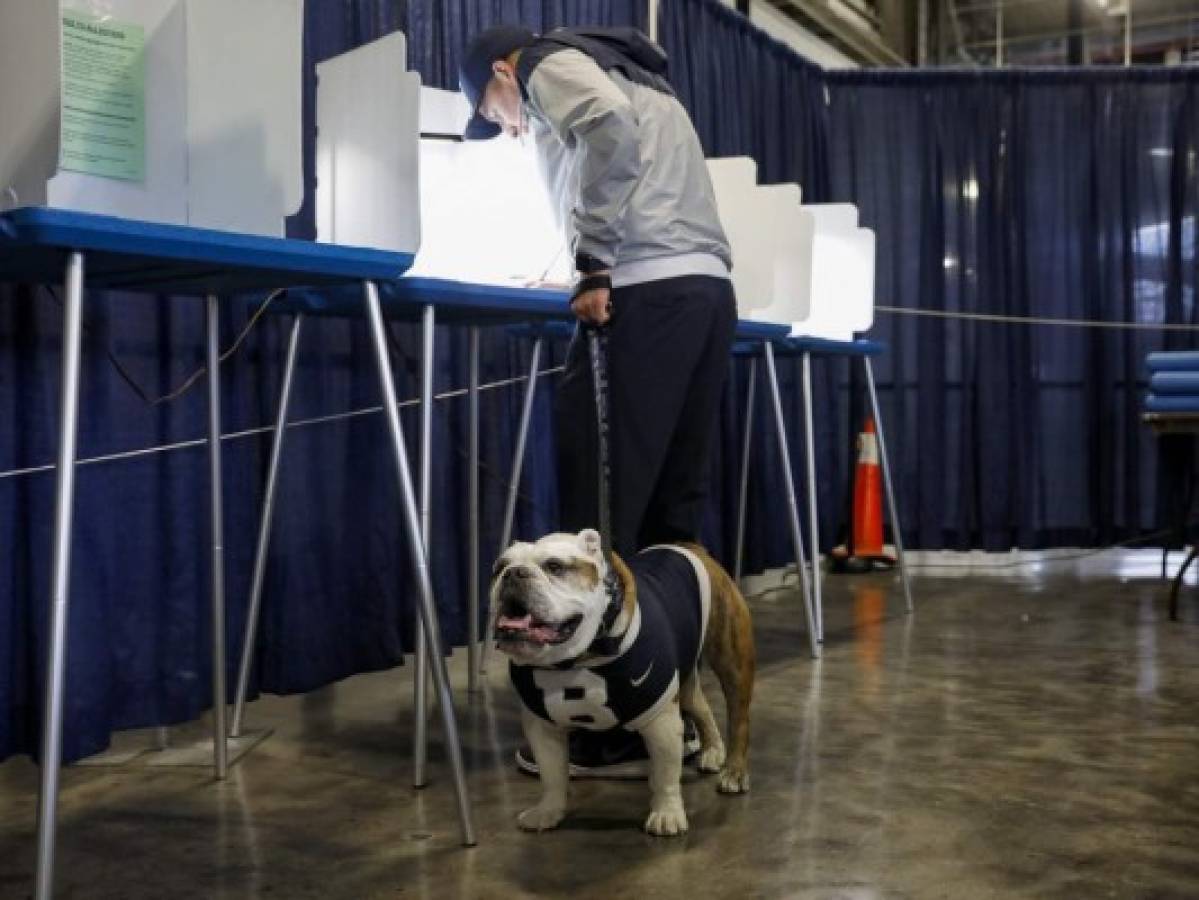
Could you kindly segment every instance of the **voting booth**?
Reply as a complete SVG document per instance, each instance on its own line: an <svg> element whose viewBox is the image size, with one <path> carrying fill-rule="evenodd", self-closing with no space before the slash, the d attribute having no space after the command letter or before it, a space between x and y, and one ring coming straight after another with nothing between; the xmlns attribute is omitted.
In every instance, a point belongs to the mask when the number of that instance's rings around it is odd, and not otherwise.
<svg viewBox="0 0 1199 900"><path fill-rule="evenodd" d="M807 336L850 341L854 334L868 331L874 322L875 236L872 230L859 227L857 207L851 204L814 204L804 208L814 219L814 240L811 275L812 315L795 323L793 332Z"/></svg>
<svg viewBox="0 0 1199 900"><path fill-rule="evenodd" d="M745 530L758 358L764 359L789 508L792 539L809 628L809 645L813 657L818 659L823 638L822 596L817 498L818 490L811 362L814 356L845 356L862 362L883 470L907 609L911 611L912 603L882 423L870 357L883 352L882 344L856 336L872 326L874 306L875 233L859 226L857 207L851 204L803 204L798 184L759 185L754 160L744 158L708 159L719 215L733 254L733 279L739 317L758 323L784 324L790 328L789 338L777 345L768 340L758 345L743 341L737 352L749 359L749 371L745 410L734 578L740 580ZM800 362L804 417L809 547L805 554L798 516L775 357L794 357ZM814 561L809 574L805 557Z"/></svg>
<svg viewBox="0 0 1199 900"><path fill-rule="evenodd" d="M801 191L797 183L757 186L756 193L763 212L760 240L764 250L771 258L771 285L766 304L753 310L752 317L759 322L791 323L808 319L811 309L814 238L815 223L810 213L800 205Z"/></svg>
<svg viewBox="0 0 1199 900"><path fill-rule="evenodd" d="M193 226L268 236L282 236L285 217L299 209L303 191L301 164L302 0L41 0L0 4L0 107L5 113L0 135L0 211L32 205L103 214L156 223Z"/></svg>
<svg viewBox="0 0 1199 900"><path fill-rule="evenodd" d="M521 286L540 281L566 283L572 275L571 263L539 175L532 136L516 139L504 136L478 143L460 139L471 111L460 92L421 87L418 73L407 71L405 35L396 32L317 65L317 236L320 241L416 253L415 263L406 276L447 279L479 285Z"/></svg>
<svg viewBox="0 0 1199 900"><path fill-rule="evenodd" d="M418 146L421 90L419 74L407 71L406 37L399 31L317 65L317 238L322 242L414 253L421 244L420 173Z"/></svg>
<svg viewBox="0 0 1199 900"><path fill-rule="evenodd" d="M874 300L875 243L873 231L859 227L857 208L851 204L801 205L801 190L797 184L758 185L755 162L749 157L708 159L721 221L732 248L734 285L740 317L757 321L791 324L793 335L847 341L872 327Z"/></svg>
<svg viewBox="0 0 1199 900"><path fill-rule="evenodd" d="M422 223L422 243L410 276L454 278L481 284L517 286L541 283L568 284L573 275L573 264L541 178L532 135L516 138L503 135L487 141L466 142L460 139L471 111L461 93L425 87L421 90L420 123L420 212Z"/></svg>
<svg viewBox="0 0 1199 900"><path fill-rule="evenodd" d="M750 157L731 157L707 160L720 219L731 248L733 265L732 276L739 318L752 318L755 311L769 305L773 292L773 269L775 256L764 244L765 231L762 227L762 199L757 193L757 164Z"/></svg>

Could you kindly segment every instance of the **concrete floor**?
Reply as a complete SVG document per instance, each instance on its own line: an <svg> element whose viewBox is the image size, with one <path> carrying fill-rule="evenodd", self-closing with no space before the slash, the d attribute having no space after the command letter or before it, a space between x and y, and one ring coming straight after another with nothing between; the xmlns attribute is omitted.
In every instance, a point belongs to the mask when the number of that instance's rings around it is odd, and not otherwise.
<svg viewBox="0 0 1199 900"><path fill-rule="evenodd" d="M264 698L248 714L250 726L275 731L218 786L203 768L151 769L149 752L121 768L70 768L64 776L58 882L59 896L80 898L655 897L820 898L1199 897L1199 600L1188 596L1183 624L1166 621L1161 582L1068 574L1042 578L919 579L918 613L908 619L882 577L828 580L825 659L817 665L806 657L795 593L778 592L753 601L759 645L759 682L753 714L752 791L745 797L719 796L711 779L691 776L684 789L692 832L682 839L652 839L639 831L647 803L644 783L579 783L573 794L574 811L559 831L534 837L516 830L513 817L536 797L537 783L514 772L509 760L519 738L514 700L497 665L485 699L458 698L480 846L461 849L435 722L430 788L410 790L409 669L355 678L302 698ZM0 765L0 898L28 897L33 863L36 771L26 759ZM176 743L200 735L199 724L173 732ZM121 745L151 744L150 734L122 735ZM461 687L464 666L454 660L454 678Z"/></svg>

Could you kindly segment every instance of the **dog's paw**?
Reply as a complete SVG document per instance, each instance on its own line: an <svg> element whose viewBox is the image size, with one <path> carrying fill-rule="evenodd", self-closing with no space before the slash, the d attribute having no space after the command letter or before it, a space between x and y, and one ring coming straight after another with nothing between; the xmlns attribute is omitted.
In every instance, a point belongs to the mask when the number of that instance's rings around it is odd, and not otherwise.
<svg viewBox="0 0 1199 900"><path fill-rule="evenodd" d="M703 748L698 758L697 768L700 773L713 774L721 771L724 765L726 757L726 751L722 744L715 745Z"/></svg>
<svg viewBox="0 0 1199 900"><path fill-rule="evenodd" d="M517 819L519 827L523 830L533 832L540 832L555 829L564 818L565 810L561 808L538 805L519 814Z"/></svg>
<svg viewBox="0 0 1199 900"><path fill-rule="evenodd" d="M675 836L685 834L688 830L688 822L682 803L676 802L665 805L659 809L651 810L644 827L647 833L658 836Z"/></svg>
<svg viewBox="0 0 1199 900"><path fill-rule="evenodd" d="M721 771L718 781L717 788L719 792L729 794L746 793L749 789L749 776L746 770L727 767Z"/></svg>

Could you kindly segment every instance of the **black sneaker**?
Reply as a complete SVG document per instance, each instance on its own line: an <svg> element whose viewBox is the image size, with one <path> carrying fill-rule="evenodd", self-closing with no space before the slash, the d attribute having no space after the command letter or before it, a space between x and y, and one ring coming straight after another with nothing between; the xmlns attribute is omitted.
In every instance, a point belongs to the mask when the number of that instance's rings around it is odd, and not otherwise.
<svg viewBox="0 0 1199 900"><path fill-rule="evenodd" d="M641 736L635 732L614 729L606 732L575 730L569 733L569 749L570 759L569 774L570 778L645 779L649 778L649 757ZM684 718L683 761L688 762L702 749L697 732L691 718ZM525 774L539 776L539 769L531 749L523 744L516 752L515 759L518 770Z"/></svg>

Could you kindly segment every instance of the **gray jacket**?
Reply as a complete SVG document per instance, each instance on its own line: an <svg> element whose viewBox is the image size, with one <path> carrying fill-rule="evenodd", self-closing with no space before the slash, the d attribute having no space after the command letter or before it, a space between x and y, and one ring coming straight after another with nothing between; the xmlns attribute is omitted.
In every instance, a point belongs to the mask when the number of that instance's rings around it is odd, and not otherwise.
<svg viewBox="0 0 1199 900"><path fill-rule="evenodd" d="M666 263L666 274L684 274L688 271L670 271L672 261L707 274L725 274L731 266L731 251L718 217L714 193L697 134L682 104L672 94L632 81L616 70L603 71L591 57L576 49L564 47L539 60L525 86L525 112L536 143L544 181L572 254L585 253L612 266L614 281L621 284L621 272L644 271L651 260ZM651 280L643 277L622 280Z"/></svg>

